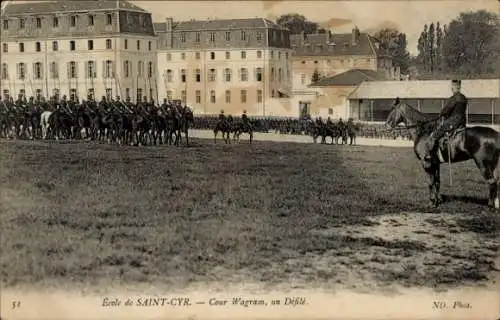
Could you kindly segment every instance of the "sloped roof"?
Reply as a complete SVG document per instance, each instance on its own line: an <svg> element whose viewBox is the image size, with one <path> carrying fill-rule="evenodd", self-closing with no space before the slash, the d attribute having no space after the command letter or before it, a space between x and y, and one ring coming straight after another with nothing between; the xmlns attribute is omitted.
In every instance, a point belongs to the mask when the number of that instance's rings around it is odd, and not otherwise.
<svg viewBox="0 0 500 320"><path fill-rule="evenodd" d="M286 29L267 19L259 18L249 18L247 19L228 19L206 20L175 21L173 24L173 31L189 31L218 30L241 29L276 28L274 29L286 30ZM154 23L155 32L166 32L166 25L165 21L160 23Z"/></svg>
<svg viewBox="0 0 500 320"><path fill-rule="evenodd" d="M4 10L3 16L11 16L31 14L45 14L52 13L71 12L105 10L118 10L116 9L138 11L147 13L147 11L127 1L121 0L118 1L114 0L87 0L79 1L61 0L63 1L42 2L12 3L7 4Z"/></svg>
<svg viewBox="0 0 500 320"><path fill-rule="evenodd" d="M350 95L348 99L393 99L397 97L409 99L434 98L440 99L447 98L451 95L450 80L429 80L427 81L373 81L361 83ZM468 98L500 98L500 79L478 79L474 80L462 80L461 91Z"/></svg>
<svg viewBox="0 0 500 320"><path fill-rule="evenodd" d="M358 85L364 81L368 81L387 80L388 78L385 73L375 71L371 70L357 69L352 69L345 72L340 73L330 77L326 77L316 82L309 85L308 87L314 87L337 86L354 86Z"/></svg>
<svg viewBox="0 0 500 320"><path fill-rule="evenodd" d="M291 35L290 38L291 45L294 50L293 56L333 56L356 55L377 56L378 54L376 47L372 38L366 33L360 33L356 44L352 44L352 33L340 34L310 34L306 35L300 34Z"/></svg>

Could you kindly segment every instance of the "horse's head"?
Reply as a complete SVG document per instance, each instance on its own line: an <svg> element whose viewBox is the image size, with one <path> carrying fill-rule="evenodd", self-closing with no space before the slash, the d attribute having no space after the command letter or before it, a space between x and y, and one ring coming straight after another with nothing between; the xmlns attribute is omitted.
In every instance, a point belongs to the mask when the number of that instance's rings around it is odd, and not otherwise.
<svg viewBox="0 0 500 320"><path fill-rule="evenodd" d="M405 104L401 102L400 101L397 97L392 107L385 124L387 128L387 129L391 130L399 124L402 123L406 123L406 117L404 116Z"/></svg>

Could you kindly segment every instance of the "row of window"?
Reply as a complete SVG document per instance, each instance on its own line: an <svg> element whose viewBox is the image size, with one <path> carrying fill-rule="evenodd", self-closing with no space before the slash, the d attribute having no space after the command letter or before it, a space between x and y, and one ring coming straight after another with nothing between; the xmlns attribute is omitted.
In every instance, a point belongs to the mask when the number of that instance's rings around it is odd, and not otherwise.
<svg viewBox="0 0 500 320"><path fill-rule="evenodd" d="M248 94L247 90L240 90L239 99L241 103L247 103L247 94ZM209 94L209 101L213 104L217 103L216 92L215 90L211 90ZM195 90L195 103L198 104L202 103L202 97L201 90ZM261 104L263 100L263 90L256 90L256 101ZM226 89L225 94L225 103L231 103L231 91ZM180 100L187 103L187 94L186 90L182 90ZM173 91L169 90L166 93L168 100L173 100Z"/></svg>
<svg viewBox="0 0 500 320"><path fill-rule="evenodd" d="M71 15L69 21L69 27L76 27L78 23L79 16L75 15ZM47 18L41 17L34 17L33 20L36 28L41 29L42 27L42 20ZM27 18L19 18L18 21L18 29L25 29L26 25ZM52 17L52 28L60 28L60 21L59 17ZM88 26L94 26L95 22L95 15L88 15L87 20ZM106 25L112 25L113 21L113 15L109 12L106 16ZM3 29L8 31L10 21L6 19L3 22Z"/></svg>
<svg viewBox="0 0 500 320"><path fill-rule="evenodd" d="M280 82L284 80L285 76L285 72L282 68L278 68L276 73L275 68L271 68L270 77L272 81L276 81ZM239 76L239 80L243 82L249 81L249 73L247 68L238 68ZM223 71L223 80L226 82L231 82L233 72L231 68L225 68ZM170 83L174 82L174 70L168 68L164 76L166 82ZM207 80L210 82L215 82L217 79L217 69L208 69L208 75ZM259 82L263 81L263 68L255 68L254 73L254 79ZM193 74L196 82L202 82L202 74L201 69L197 68L198 69L194 69ZM187 78L188 74L187 69L180 69L179 73L181 82L187 82ZM286 71L286 79L290 79L290 71L288 68Z"/></svg>
<svg viewBox="0 0 500 320"><path fill-rule="evenodd" d="M115 61L107 60L102 62L102 78L111 78L115 77ZM97 77L97 61L85 61L85 78L93 79ZM67 78L74 79L78 78L78 62L74 61L67 62ZM38 80L43 78L43 63L39 62L35 62L33 65L33 79ZM49 79L59 79L59 64L56 62L49 62ZM23 63L19 63L16 65L17 79L24 80L27 76L27 64ZM132 61L124 61L124 67L123 74L126 78L132 75ZM2 63L1 72L1 79L3 80L10 79L8 70L8 66L6 63ZM137 77L144 77L144 67L145 65L143 61L139 61L137 65ZM147 62L147 78L153 78L153 62Z"/></svg>
<svg viewBox="0 0 500 320"><path fill-rule="evenodd" d="M137 88L136 93L136 102L147 101L148 97L143 96L143 91L144 92L142 88ZM87 98L91 98L96 99L95 92L95 88L87 88ZM76 88L71 88L69 92L69 98L72 99L78 97L77 90ZM105 88L105 95L107 99L113 98L113 92L112 88ZM38 100L43 96L42 89L35 89L35 96ZM56 96L60 97L61 93L59 88L53 88L52 91L52 96ZM7 98L11 96L9 89L3 89L3 96L7 101ZM125 99L131 98L130 92L130 88L125 88ZM26 89L20 89L17 96L26 96ZM154 89L149 89L149 100L153 98Z"/></svg>
<svg viewBox="0 0 500 320"><path fill-rule="evenodd" d="M240 54L241 59L247 59L247 51L241 51ZM225 58L226 60L231 59L231 52L226 50L225 54ZM262 56L262 51L258 50L257 52L256 50L256 58L261 60ZM187 54L185 52L181 52L180 55L180 59L182 60L186 60L186 58ZM201 57L201 53L199 52L195 52L195 59L200 61ZM167 53L166 56L166 60L171 62L172 58L172 53ZM210 58L211 60L215 60L216 56L216 52L210 52ZM270 51L270 58L274 60L275 54L274 56L274 51ZM280 59L281 61L281 53L279 50L277 56L279 61ZM285 59L289 59L289 53L285 51Z"/></svg>
<svg viewBox="0 0 500 320"><path fill-rule="evenodd" d="M273 40L277 40L279 35L281 41L285 40L285 32L278 32L277 30L273 30L271 35ZM184 43L190 40L190 36L194 33L180 32L180 43ZM239 40L243 41L247 41L251 38L249 34L244 30L240 30L239 36ZM225 41L231 41L233 38L233 33L230 31L225 31L224 37ZM194 42L199 43L201 42L201 32L195 32L194 35ZM216 36L216 32L209 32L209 42L215 42ZM258 31L255 35L257 41L263 41L263 32Z"/></svg>
<svg viewBox="0 0 500 320"><path fill-rule="evenodd" d="M69 51L73 51L77 50L76 41L71 39L69 42ZM42 52L42 46L41 42L34 42L34 52ZM91 51L95 49L94 40L87 40L87 50ZM106 39L105 44L105 49L113 49L112 40L110 39ZM59 51L59 41L52 41L52 51ZM9 53L9 47L8 43L3 43L2 48L3 53ZM25 43L22 42L18 43L19 52L25 52ZM136 40L136 46L137 50L141 50L141 40ZM152 51L152 41L148 41L148 51ZM128 41L129 40L125 39L124 44L124 49L128 49Z"/></svg>

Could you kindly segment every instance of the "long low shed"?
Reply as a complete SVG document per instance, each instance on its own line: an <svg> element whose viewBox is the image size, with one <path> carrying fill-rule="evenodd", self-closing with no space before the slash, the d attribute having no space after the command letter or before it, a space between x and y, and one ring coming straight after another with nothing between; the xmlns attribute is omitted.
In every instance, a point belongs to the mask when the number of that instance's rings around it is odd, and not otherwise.
<svg viewBox="0 0 500 320"><path fill-rule="evenodd" d="M349 116L361 121L380 122L385 121L390 111L393 101L397 97L423 112L437 115L443 107L446 100L452 95L451 88L451 80L430 80L428 81L366 81L360 84L349 96ZM467 113L468 124L483 124L500 125L500 79L479 79L475 80L462 80L462 92L469 100Z"/></svg>

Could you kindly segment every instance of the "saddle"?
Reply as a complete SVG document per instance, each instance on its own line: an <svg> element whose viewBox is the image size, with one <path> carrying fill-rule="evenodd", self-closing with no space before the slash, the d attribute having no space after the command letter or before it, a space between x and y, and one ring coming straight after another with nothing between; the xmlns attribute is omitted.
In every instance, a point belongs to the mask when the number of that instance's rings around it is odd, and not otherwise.
<svg viewBox="0 0 500 320"><path fill-rule="evenodd" d="M444 150L447 154L449 149L453 150L455 145L459 142L461 137L463 133L465 133L466 129L465 127L461 127L446 133L443 137L439 139L438 143L437 153L438 157L441 162L444 162L443 151ZM450 149L447 148L450 147Z"/></svg>

